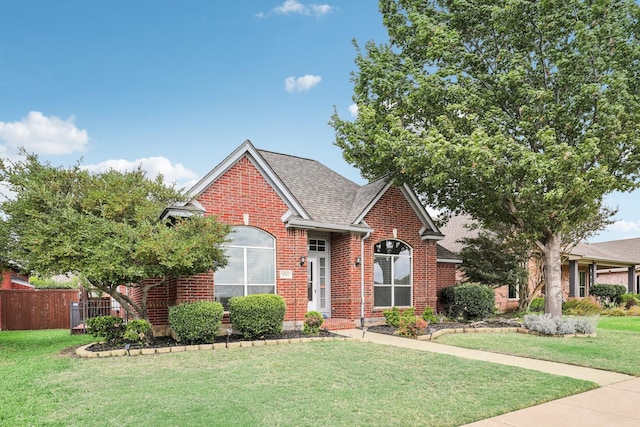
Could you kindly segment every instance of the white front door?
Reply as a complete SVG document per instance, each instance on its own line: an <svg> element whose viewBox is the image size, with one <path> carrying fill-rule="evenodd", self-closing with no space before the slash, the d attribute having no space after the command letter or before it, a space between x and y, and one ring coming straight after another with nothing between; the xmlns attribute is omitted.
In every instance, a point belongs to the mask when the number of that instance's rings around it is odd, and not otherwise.
<svg viewBox="0 0 640 427"><path fill-rule="evenodd" d="M325 256L310 256L308 259L308 311L318 311L326 317L330 317L330 300L328 280L327 259Z"/></svg>

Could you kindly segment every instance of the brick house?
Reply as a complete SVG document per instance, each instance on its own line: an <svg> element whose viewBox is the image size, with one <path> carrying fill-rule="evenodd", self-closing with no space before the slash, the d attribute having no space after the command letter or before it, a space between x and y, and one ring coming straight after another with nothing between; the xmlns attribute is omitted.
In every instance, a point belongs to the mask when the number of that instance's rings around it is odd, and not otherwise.
<svg viewBox="0 0 640 427"><path fill-rule="evenodd" d="M225 248L229 261L224 269L194 277L178 278L167 286L153 289L148 299L149 320L155 325L166 325L168 306L194 300L216 300L226 305L230 297L258 293L276 293L286 300L285 328L293 328L309 310L317 310L337 326L340 321L343 327L372 323L383 319L382 311L393 306L415 307L418 314L427 306L436 308L438 289L454 283L457 259L436 243L444 237L409 186L394 186L382 179L360 186L313 160L257 149L247 140L190 189L191 201L170 207L164 213L164 217L187 217L195 214L212 215L232 226L231 241Z"/></svg>
<svg viewBox="0 0 640 427"><path fill-rule="evenodd" d="M566 253L562 254L562 281L563 299L588 297L590 284L599 283L624 285L631 292L640 293L640 277L637 270L640 265L640 238L597 243L580 243ZM463 246L459 239L476 237L479 232L479 228L468 228L473 222L470 217L465 215L460 215L450 219L447 224L440 228L445 237L439 242L439 246L451 253L450 258L455 258ZM502 312L516 310L519 302L517 290L506 286L495 288L497 309ZM543 279L536 270L536 260L532 259L529 263L530 279L530 287L535 288L533 281ZM459 283L464 280L464 274L458 270L456 279Z"/></svg>

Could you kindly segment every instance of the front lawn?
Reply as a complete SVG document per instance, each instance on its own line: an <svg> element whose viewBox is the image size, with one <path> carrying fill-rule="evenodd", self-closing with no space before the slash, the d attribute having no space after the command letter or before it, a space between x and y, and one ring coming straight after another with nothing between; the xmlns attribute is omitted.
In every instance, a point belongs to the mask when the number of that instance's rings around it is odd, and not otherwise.
<svg viewBox="0 0 640 427"><path fill-rule="evenodd" d="M450 334L439 337L435 342L462 347L496 352L578 365L640 376L640 317L600 317L597 329L597 337L593 338L578 337L574 338L564 338L537 336L513 333L471 334Z"/></svg>
<svg viewBox="0 0 640 427"><path fill-rule="evenodd" d="M63 348L90 341L91 336L71 337L67 331L40 331L36 332L0 332L0 369L3 381L0 391L0 425L93 426L270 425L314 426L321 425L404 425L453 426L467 423L594 388L593 383L455 357L351 341L332 341L117 358L89 359L71 358L67 353L59 354Z"/></svg>

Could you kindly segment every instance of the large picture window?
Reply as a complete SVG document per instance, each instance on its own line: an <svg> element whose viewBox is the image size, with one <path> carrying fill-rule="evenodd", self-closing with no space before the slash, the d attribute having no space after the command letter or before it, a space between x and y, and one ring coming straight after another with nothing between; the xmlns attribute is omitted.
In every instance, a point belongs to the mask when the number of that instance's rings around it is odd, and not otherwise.
<svg viewBox="0 0 640 427"><path fill-rule="evenodd" d="M374 248L374 307L407 307L411 306L412 296L412 256L410 247L398 240L385 240L376 244Z"/></svg>
<svg viewBox="0 0 640 427"><path fill-rule="evenodd" d="M232 229L232 233L228 236L230 240L224 247L228 262L224 268L216 271L214 275L215 289L215 299L223 304L226 310L228 306L228 300L234 296L244 296L252 294L275 293L275 239L269 234L256 228L251 227L237 226Z"/></svg>

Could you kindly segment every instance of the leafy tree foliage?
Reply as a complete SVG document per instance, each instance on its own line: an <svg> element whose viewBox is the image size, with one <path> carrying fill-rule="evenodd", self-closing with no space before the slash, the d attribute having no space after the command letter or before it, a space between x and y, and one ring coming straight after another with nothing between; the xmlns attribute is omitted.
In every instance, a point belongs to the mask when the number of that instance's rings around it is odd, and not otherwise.
<svg viewBox="0 0 640 427"><path fill-rule="evenodd" d="M518 286L520 282L527 280L527 271L523 266L526 261L524 257L514 251L503 241L499 241L496 237L482 232L477 237L461 239L464 246L460 253L463 263L461 267L468 281L495 287L506 286Z"/></svg>
<svg viewBox="0 0 640 427"><path fill-rule="evenodd" d="M150 181L141 169L130 172L109 171L97 174L90 173L78 164L70 168L54 167L48 163L41 163L37 156L23 153L22 159L15 161L4 160L0 167L0 179L10 194L0 204L0 239L3 261L17 264L26 272L45 276L72 273L86 280L92 286L116 299L128 313L136 317L147 318L147 294L152 287L165 285L170 278L194 275L224 266L226 262L221 246L230 230L213 217L196 216L171 223L160 218L163 210L171 204L182 199L181 192L164 184L162 177ZM139 289L143 301L138 304L125 292L120 292L119 286Z"/></svg>
<svg viewBox="0 0 640 427"><path fill-rule="evenodd" d="M632 0L567 0L563 1L489 0L462 1L380 0L380 9L389 34L389 44L367 43L364 53L358 48L353 98L359 109L355 121L343 120L335 113L331 122L336 131L336 144L343 149L345 158L371 179L387 175L394 181L409 183L433 205L451 213L466 212L487 229L514 227L519 238L527 239L540 249L545 266L546 312L561 315L561 248L605 225L613 212L603 205L603 196L614 191L631 191L639 186L640 156L640 47L638 42L640 7Z"/></svg>

